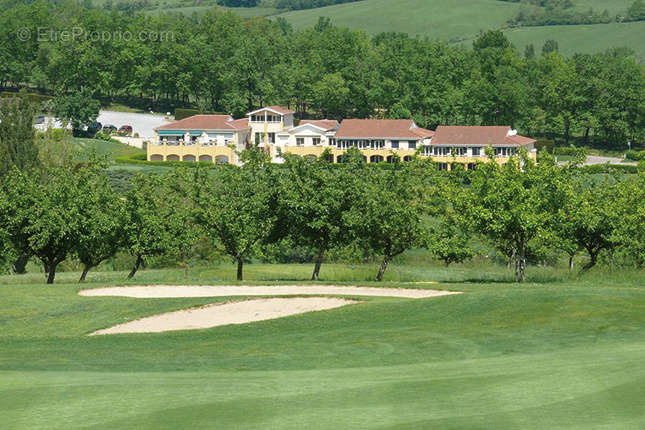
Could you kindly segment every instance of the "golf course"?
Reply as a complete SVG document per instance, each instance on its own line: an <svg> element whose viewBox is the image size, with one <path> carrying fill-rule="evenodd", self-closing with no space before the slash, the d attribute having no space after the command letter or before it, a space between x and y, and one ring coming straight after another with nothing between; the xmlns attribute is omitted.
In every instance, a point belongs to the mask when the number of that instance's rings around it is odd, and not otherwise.
<svg viewBox="0 0 645 430"><path fill-rule="evenodd" d="M3 429L51 428L144 429L188 428L267 429L347 429L358 428L403 429L435 428L448 429L584 429L607 428L636 429L645 427L645 410L641 405L645 390L645 274L641 271L596 269L584 274L562 268L533 268L525 285L512 283L512 274L502 266L471 263L447 267L411 261L394 265L383 283L371 282L374 267L327 264L316 284L307 283L311 265L247 265L247 280L237 284L232 264L185 270L144 270L126 284L124 271L94 271L85 284L77 284L78 272L61 272L56 285L45 286L42 273L0 276L0 406ZM204 329L87 336L98 330L163 313L247 300L258 296L168 297L146 298L91 294L94 289L131 285L176 285L175 292L190 286L261 286L264 298L274 297L266 287L275 287L279 297L311 297L308 286L365 287L423 290L463 293L413 298L347 294L319 295L351 301L346 306L244 324L233 324ZM307 295L283 295L285 286L300 286Z"/></svg>

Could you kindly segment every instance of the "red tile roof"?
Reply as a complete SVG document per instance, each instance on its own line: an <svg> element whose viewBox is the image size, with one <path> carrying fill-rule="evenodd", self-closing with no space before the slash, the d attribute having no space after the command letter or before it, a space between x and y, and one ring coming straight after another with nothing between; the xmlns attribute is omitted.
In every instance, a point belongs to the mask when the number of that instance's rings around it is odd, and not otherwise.
<svg viewBox="0 0 645 430"><path fill-rule="evenodd" d="M342 121L341 125L336 134L336 138L373 138L410 139L419 140L424 132L418 131L423 129L416 127L413 120L405 120L381 119L377 120L363 119L347 119Z"/></svg>
<svg viewBox="0 0 645 430"><path fill-rule="evenodd" d="M329 120L326 119L322 120L300 120L299 127L306 124L310 124L317 127L321 128L327 131L333 130L337 128L339 124L339 122L335 120Z"/></svg>
<svg viewBox="0 0 645 430"><path fill-rule="evenodd" d="M509 126L439 126L436 131L432 141L433 144L442 145L458 145L469 146L476 145L485 146L494 145L521 146L533 143L536 141L527 137L516 135L509 136L511 130Z"/></svg>
<svg viewBox="0 0 645 430"><path fill-rule="evenodd" d="M233 120L233 118L228 115L195 115L188 118L158 127L154 130L242 130L248 128L248 119L238 120Z"/></svg>
<svg viewBox="0 0 645 430"><path fill-rule="evenodd" d="M422 138L427 138L432 137L436 134L435 133L434 131L419 127L415 128L414 127L411 131L415 134Z"/></svg>

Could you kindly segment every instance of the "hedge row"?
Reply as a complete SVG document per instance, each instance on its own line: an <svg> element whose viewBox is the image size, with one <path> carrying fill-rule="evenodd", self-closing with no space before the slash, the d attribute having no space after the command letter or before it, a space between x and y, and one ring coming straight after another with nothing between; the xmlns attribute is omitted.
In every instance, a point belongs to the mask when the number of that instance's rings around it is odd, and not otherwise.
<svg viewBox="0 0 645 430"><path fill-rule="evenodd" d="M582 166L582 171L586 173L593 174L606 174L616 172L621 172L629 174L636 174L639 170L639 166L627 165L600 164L599 164L594 165Z"/></svg>
<svg viewBox="0 0 645 430"><path fill-rule="evenodd" d="M146 154L137 153L139 154L133 154L116 157L114 161L118 164L123 164L146 165L168 167L194 167L200 165L206 167L213 168L217 166L217 165L210 162L204 162L202 161L198 162L176 161L148 161Z"/></svg>

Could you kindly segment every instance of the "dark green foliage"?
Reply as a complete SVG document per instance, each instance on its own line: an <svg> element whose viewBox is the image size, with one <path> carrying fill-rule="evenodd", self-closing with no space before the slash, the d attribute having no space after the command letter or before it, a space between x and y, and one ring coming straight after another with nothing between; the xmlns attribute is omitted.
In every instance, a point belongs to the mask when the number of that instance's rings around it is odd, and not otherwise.
<svg viewBox="0 0 645 430"><path fill-rule="evenodd" d="M72 127L73 134L76 136L82 136L83 128L95 121L99 113L100 105L98 101L93 99L87 94L79 92L60 95L54 98L51 108L52 114L58 119Z"/></svg>
<svg viewBox="0 0 645 430"><path fill-rule="evenodd" d="M351 3L349 2L361 1L359 0L275 0L275 7L279 9L298 10L306 9L310 9L332 5L336 4ZM236 2L240 1L243 3L250 0L222 0L221 1Z"/></svg>
<svg viewBox="0 0 645 430"><path fill-rule="evenodd" d="M39 164L38 151L33 124L35 112L32 104L25 97L15 97L13 98L0 99L0 178L5 175L13 168L24 170L35 167Z"/></svg>

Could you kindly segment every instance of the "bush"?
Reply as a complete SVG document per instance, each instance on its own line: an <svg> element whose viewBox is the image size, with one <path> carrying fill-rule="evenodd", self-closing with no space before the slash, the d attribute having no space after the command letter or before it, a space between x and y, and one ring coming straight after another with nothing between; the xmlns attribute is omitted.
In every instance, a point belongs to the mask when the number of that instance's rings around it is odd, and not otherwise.
<svg viewBox="0 0 645 430"><path fill-rule="evenodd" d="M634 161L641 161L645 160L645 151L628 151L626 154L626 159Z"/></svg>
<svg viewBox="0 0 645 430"><path fill-rule="evenodd" d="M114 140L109 133L97 132L94 136L95 139L111 142L119 142L115 140Z"/></svg>

